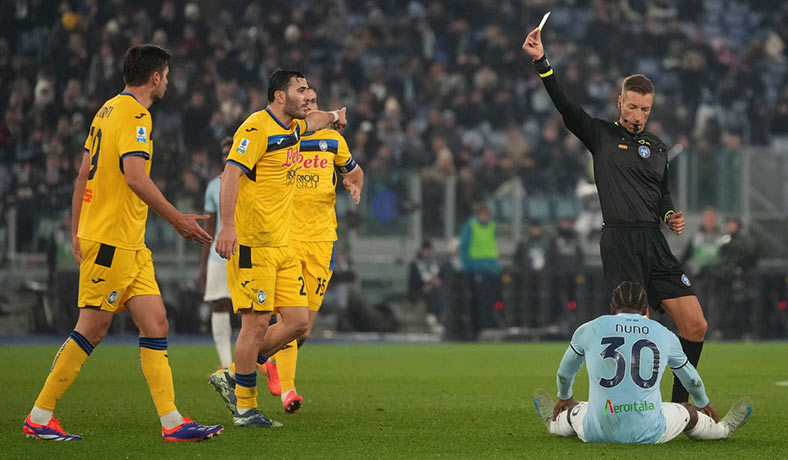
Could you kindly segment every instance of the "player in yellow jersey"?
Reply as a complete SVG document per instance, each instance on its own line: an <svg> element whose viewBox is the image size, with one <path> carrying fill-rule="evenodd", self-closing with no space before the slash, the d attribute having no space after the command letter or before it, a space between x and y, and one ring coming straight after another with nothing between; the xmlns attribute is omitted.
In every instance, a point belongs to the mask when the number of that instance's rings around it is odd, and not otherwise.
<svg viewBox="0 0 788 460"><path fill-rule="evenodd" d="M234 414L234 425L261 427L282 426L263 416L257 408L256 368L285 345L306 332L309 318L305 282L300 265L289 243L289 237L297 170L301 162L300 137L309 130L318 130L333 124L341 128L346 124L345 109L332 112L312 111L307 115L307 81L302 73L289 70L276 70L268 81L268 107L249 116L236 131L221 182L220 198L221 228L216 239L216 250L227 262L228 284L235 312L242 314L241 329L235 345L234 394L230 399L229 379L231 371L217 371L210 379ZM269 328L269 323L274 307L278 312L280 321Z"/></svg>
<svg viewBox="0 0 788 460"><path fill-rule="evenodd" d="M303 399L295 390L295 378L298 349L309 337L333 271L334 252L337 238L337 221L335 209L337 176L335 168L343 175L343 184L357 205L360 200L364 175L361 167L356 163L351 155L346 141L340 133L331 128L305 133L301 141L301 152L303 159L296 175L296 190L290 236L292 245L300 262L305 281L309 310L309 323L306 331L274 355L276 366L268 366L267 371L271 378L278 370L281 398L285 412L290 413L297 412L303 403ZM307 97L307 111L318 110L318 93L311 85Z"/></svg>
<svg viewBox="0 0 788 460"><path fill-rule="evenodd" d="M172 376L167 355L168 326L165 309L155 277L151 253L145 246L144 238L148 207L157 212L185 238L203 243L211 242L211 237L199 225L207 216L183 215L169 203L149 177L153 148L151 115L148 108L163 97L167 87L170 56L164 49L151 45L138 45L128 49L123 58L124 91L104 104L92 121L72 201L73 223L73 251L80 270L78 302L79 316L74 330L57 353L48 378L23 426L23 431L28 437L47 440L82 440L79 436L66 433L53 416L55 405L74 381L88 356L105 336L115 313L127 308L139 330L140 364L159 416L164 441L195 441L208 438L222 431L222 425L202 426L181 415L175 406ZM110 427L123 419L120 413L118 419L107 422Z"/></svg>

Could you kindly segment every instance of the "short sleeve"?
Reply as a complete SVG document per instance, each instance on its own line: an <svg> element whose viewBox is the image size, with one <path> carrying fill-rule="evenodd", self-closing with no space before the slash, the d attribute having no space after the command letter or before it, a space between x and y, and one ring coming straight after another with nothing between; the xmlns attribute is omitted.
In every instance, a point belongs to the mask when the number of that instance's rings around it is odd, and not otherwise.
<svg viewBox="0 0 788 460"><path fill-rule="evenodd" d="M84 150L89 153L92 151L94 138L95 134L96 118L97 120L98 111L92 121L90 127L84 146Z"/></svg>
<svg viewBox="0 0 788 460"><path fill-rule="evenodd" d="M353 158L350 152L346 141L342 135L338 135L338 141L337 154L335 158L335 165L343 175L354 171L358 165Z"/></svg>
<svg viewBox="0 0 788 460"><path fill-rule="evenodd" d="M205 199L204 212L209 213L218 213L218 206L216 188L220 181L212 180L206 189L205 195Z"/></svg>
<svg viewBox="0 0 788 460"><path fill-rule="evenodd" d="M304 135L304 134L308 132L308 125L306 121L306 119L294 119L294 120L297 124L297 129L299 133L299 137Z"/></svg>
<svg viewBox="0 0 788 460"><path fill-rule="evenodd" d="M136 118L133 113L127 113L119 122L117 129L117 148L121 158L129 156L142 156L147 160L151 159L152 151L152 143L151 136L152 124L150 116L145 116L140 118Z"/></svg>
<svg viewBox="0 0 788 460"><path fill-rule="evenodd" d="M245 122L239 127L234 136L233 143L227 159L227 163L232 163L244 170L244 172L249 173L267 150L267 145L265 141L267 138L264 132L262 132L258 126L255 126L251 123Z"/></svg>
<svg viewBox="0 0 788 460"><path fill-rule="evenodd" d="M355 163L350 152L346 141L343 136L339 135L338 138L338 142L337 153L334 160L335 166L341 169L347 169L347 171L343 170L343 173L349 172L355 168ZM347 168L351 166L351 163L353 166L349 169Z"/></svg>

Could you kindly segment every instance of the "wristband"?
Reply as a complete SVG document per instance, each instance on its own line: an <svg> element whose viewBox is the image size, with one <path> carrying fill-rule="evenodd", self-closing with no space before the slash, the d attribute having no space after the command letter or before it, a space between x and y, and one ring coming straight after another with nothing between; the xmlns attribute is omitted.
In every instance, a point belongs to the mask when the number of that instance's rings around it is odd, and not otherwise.
<svg viewBox="0 0 788 460"><path fill-rule="evenodd" d="M675 214L675 212L674 210L670 210L666 212L664 216L663 221L667 223L668 219L670 215Z"/></svg>
<svg viewBox="0 0 788 460"><path fill-rule="evenodd" d="M540 75L546 73L552 69L550 64L545 54L541 58L531 61L534 67Z"/></svg>
<svg viewBox="0 0 788 460"><path fill-rule="evenodd" d="M339 120L339 116L337 111L332 111L330 112L333 116L332 124L338 121Z"/></svg>

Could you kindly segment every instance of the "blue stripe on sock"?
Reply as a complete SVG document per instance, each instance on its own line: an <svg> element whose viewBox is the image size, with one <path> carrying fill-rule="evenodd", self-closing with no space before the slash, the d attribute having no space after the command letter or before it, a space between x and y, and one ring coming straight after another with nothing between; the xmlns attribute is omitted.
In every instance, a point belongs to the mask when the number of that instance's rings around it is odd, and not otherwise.
<svg viewBox="0 0 788 460"><path fill-rule="evenodd" d="M155 350L167 350L167 338L158 338L144 337L140 337L138 346Z"/></svg>
<svg viewBox="0 0 788 460"><path fill-rule="evenodd" d="M257 385L257 372L253 371L252 373L246 374L242 374L236 373L235 377L236 379L236 384L248 388L255 388Z"/></svg>
<svg viewBox="0 0 788 460"><path fill-rule="evenodd" d="M94 348L94 346L82 335L78 332L74 330L70 334L69 338L73 340L79 346L83 349L87 355L91 354Z"/></svg>
<svg viewBox="0 0 788 460"><path fill-rule="evenodd" d="M258 353L257 358L257 363L260 365L264 364L268 361L269 357L261 353Z"/></svg>

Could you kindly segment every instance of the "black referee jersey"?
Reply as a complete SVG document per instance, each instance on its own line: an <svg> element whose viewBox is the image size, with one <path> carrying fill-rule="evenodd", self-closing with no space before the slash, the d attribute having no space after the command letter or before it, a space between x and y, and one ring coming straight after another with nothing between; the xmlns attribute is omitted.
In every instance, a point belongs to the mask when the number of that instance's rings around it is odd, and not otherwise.
<svg viewBox="0 0 788 460"><path fill-rule="evenodd" d="M668 186L668 166L666 145L656 136L645 131L634 135L617 123L590 117L580 106L568 97L558 83L546 59L542 58L534 64L553 102L563 117L565 126L581 140L593 155L594 174L605 225L650 224L657 226L666 219L668 213L674 210L672 199Z"/></svg>
<svg viewBox="0 0 788 460"><path fill-rule="evenodd" d="M562 116L566 127L583 142L593 155L594 172L604 223L600 244L604 275L608 289L612 291L621 281L635 281L646 289L651 307L662 312L662 300L694 295L691 282L672 253L658 226L674 209L667 182L668 167L666 146L659 138L648 132L632 135L620 124L590 117L578 104L568 98L559 85L546 59L542 58L534 63L550 96Z"/></svg>

